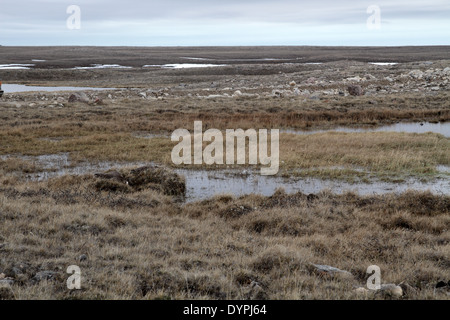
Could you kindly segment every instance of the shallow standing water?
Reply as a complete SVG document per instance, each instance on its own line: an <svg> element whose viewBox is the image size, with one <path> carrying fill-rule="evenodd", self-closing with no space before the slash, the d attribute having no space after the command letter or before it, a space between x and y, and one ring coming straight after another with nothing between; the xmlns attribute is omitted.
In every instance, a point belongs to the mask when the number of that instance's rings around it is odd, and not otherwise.
<svg viewBox="0 0 450 320"><path fill-rule="evenodd" d="M178 169L177 173L186 177L187 201L189 202L207 199L219 194L229 194L235 196L240 196L248 194L258 194L266 196L272 195L278 188L282 188L288 193L294 193L298 192L307 193L318 193L324 190L330 190L334 193L344 193L349 191L364 195L392 193L400 193L409 190L426 191L428 190L435 194L449 194L450 190L450 180L446 179L437 179L433 181L426 182L422 182L412 179L406 181L402 183L394 183L377 181L370 183L356 183L354 184L343 181L335 180L324 180L316 178L285 178L277 176L262 176L258 174L236 174L236 171L210 171Z"/></svg>
<svg viewBox="0 0 450 320"><path fill-rule="evenodd" d="M431 123L427 122L419 123L410 123L407 122L403 123L398 123L390 125L385 125L377 127L362 127L358 128L340 127L330 129L318 130L280 129L280 133L286 133L302 135L310 135L319 133L334 132L359 133L370 132L395 132L414 133L421 134L429 132L441 134L449 139L450 135L450 122L440 123ZM150 132L141 132L134 136L142 138L170 137L170 133L164 134L154 134Z"/></svg>
<svg viewBox="0 0 450 320"><path fill-rule="evenodd" d="M378 127L360 128L337 127L337 128L322 130L313 130L309 131L292 129L280 130L281 133L289 133L303 135L307 135L319 133L332 132L345 132L349 133L368 132L395 132L416 133L420 134L430 132L441 134L446 137L450 137L450 122L440 123L433 123L426 122L422 123L398 123L391 125L387 125Z"/></svg>
<svg viewBox="0 0 450 320"><path fill-rule="evenodd" d="M213 171L203 170L175 169L173 170L186 178L186 201L190 202L207 199L216 195L225 194L240 196L248 194L258 194L266 196L272 195L277 189L282 188L288 193L317 193L324 190L330 190L335 193L343 193L349 191L364 195L391 193L399 193L407 190L430 191L436 194L450 194L450 180L446 178L436 179L424 182L413 179L400 183L395 183L375 181L368 183L352 183L336 180L324 180L317 178L286 178L279 176L261 176L258 171L254 172L245 170L217 170ZM85 162L72 166L68 153L33 156L0 156L4 160L10 157L16 157L32 162L42 167L45 171L27 175L28 179L36 181L41 181L65 175L75 175L92 174L125 167L138 167L155 163L134 162L130 163L108 162L89 163ZM442 173L448 172L448 166L439 166Z"/></svg>
<svg viewBox="0 0 450 320"><path fill-rule="evenodd" d="M74 91L95 90L112 90L115 88L105 88L83 87L62 87L40 86L32 86L17 84L2 84L1 89L6 93L30 92L39 91L51 92L62 91Z"/></svg>

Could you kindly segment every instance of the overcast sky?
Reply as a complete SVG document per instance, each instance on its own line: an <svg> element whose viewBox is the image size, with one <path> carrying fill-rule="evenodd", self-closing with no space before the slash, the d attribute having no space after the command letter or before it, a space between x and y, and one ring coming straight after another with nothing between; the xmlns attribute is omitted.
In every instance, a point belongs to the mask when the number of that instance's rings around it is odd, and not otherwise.
<svg viewBox="0 0 450 320"><path fill-rule="evenodd" d="M222 1L206 0L152 0L148 1L132 0L112 1L98 0L36 0L2 0L0 4L0 45L127 45L149 46L224 45L443 45L450 45L450 0L318 0L310 1L294 0L264 1L256 0L226 0ZM68 29L67 21L71 15L66 10L71 5L77 5L80 9L80 29ZM381 29L369 29L366 21L377 12L366 13L371 4L380 7ZM74 20L70 19L70 25L75 27Z"/></svg>

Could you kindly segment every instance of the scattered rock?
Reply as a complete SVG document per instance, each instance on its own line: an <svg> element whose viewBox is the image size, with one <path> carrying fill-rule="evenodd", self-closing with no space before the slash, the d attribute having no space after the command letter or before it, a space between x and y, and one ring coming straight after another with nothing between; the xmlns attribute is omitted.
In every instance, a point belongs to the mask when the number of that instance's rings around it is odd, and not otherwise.
<svg viewBox="0 0 450 320"><path fill-rule="evenodd" d="M38 272L31 280L33 282L38 282L46 280L53 280L57 273L52 271L40 271L42 272Z"/></svg>
<svg viewBox="0 0 450 320"><path fill-rule="evenodd" d="M319 276L327 278L334 278L345 279L349 280L349 279L353 280L353 276L350 272L343 270L330 266L324 265L320 265L312 264L312 265L315 269L315 271Z"/></svg>
<svg viewBox="0 0 450 320"><path fill-rule="evenodd" d="M282 91L277 90L273 90L272 92L272 96L274 97L281 98L283 95Z"/></svg>
<svg viewBox="0 0 450 320"><path fill-rule="evenodd" d="M415 79L422 79L424 74L421 70L413 70L407 74L409 75L409 76Z"/></svg>
<svg viewBox="0 0 450 320"><path fill-rule="evenodd" d="M292 87L295 87L296 86L296 82L294 81L292 81L288 84Z"/></svg>
<svg viewBox="0 0 450 320"><path fill-rule="evenodd" d="M82 262L87 260L88 259L87 255L83 254L79 256L79 261Z"/></svg>
<svg viewBox="0 0 450 320"><path fill-rule="evenodd" d="M4 270L2 274L4 274L5 278L11 277L12 278L16 278L20 276L21 275L25 274L29 266L25 263L18 263L13 266L9 267Z"/></svg>
<svg viewBox="0 0 450 320"><path fill-rule="evenodd" d="M440 281L436 284L435 288L440 288L448 286L450 286L450 280L448 283L444 281Z"/></svg>
<svg viewBox="0 0 450 320"><path fill-rule="evenodd" d="M311 94L309 98L309 99L314 100L320 100L320 95L322 95L318 92Z"/></svg>
<svg viewBox="0 0 450 320"><path fill-rule="evenodd" d="M6 279L1 279L0 282L0 288L3 287L12 286L14 283L14 279L10 278L4 278Z"/></svg>
<svg viewBox="0 0 450 320"><path fill-rule="evenodd" d="M376 292L377 295L381 295L385 298L393 298L397 299L402 297L403 295L403 290L401 287L394 284L382 284L380 289Z"/></svg>
<svg viewBox="0 0 450 320"><path fill-rule="evenodd" d="M446 282L444 281L440 281L435 285L434 294L437 295L443 295L450 296L450 281Z"/></svg>
<svg viewBox="0 0 450 320"><path fill-rule="evenodd" d="M89 97L83 92L75 92L69 96L68 102L76 102L89 103Z"/></svg>
<svg viewBox="0 0 450 320"><path fill-rule="evenodd" d="M355 77L351 77L346 79L347 81L354 82L359 82L363 80L361 77L357 76Z"/></svg>
<svg viewBox="0 0 450 320"><path fill-rule="evenodd" d="M357 85L349 85L347 89L350 95L355 96L362 96L364 92L361 86Z"/></svg>
<svg viewBox="0 0 450 320"><path fill-rule="evenodd" d="M317 81L317 79L313 77L311 77L307 79L306 82L308 84L315 84Z"/></svg>
<svg viewBox="0 0 450 320"><path fill-rule="evenodd" d="M97 97L97 99L96 97L93 104L96 105L103 105L104 103L102 99Z"/></svg>
<svg viewBox="0 0 450 320"><path fill-rule="evenodd" d="M216 94L214 95L209 95L204 98L209 99L213 99L222 98L226 98L229 96L225 95Z"/></svg>
<svg viewBox="0 0 450 320"><path fill-rule="evenodd" d="M408 295L410 296L416 294L417 294L418 290L410 285L406 282L403 282L398 285L402 288L403 292L404 295Z"/></svg>
<svg viewBox="0 0 450 320"><path fill-rule="evenodd" d="M232 96L235 97L237 97L242 96L242 92L239 90L238 90L234 92Z"/></svg>

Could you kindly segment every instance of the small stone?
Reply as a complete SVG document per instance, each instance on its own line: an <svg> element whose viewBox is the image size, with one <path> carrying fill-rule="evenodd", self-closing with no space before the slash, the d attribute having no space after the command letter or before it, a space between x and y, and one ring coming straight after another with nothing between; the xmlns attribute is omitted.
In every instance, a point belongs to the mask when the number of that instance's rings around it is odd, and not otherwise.
<svg viewBox="0 0 450 320"><path fill-rule="evenodd" d="M68 102L78 102L87 103L89 102L89 98L85 93L81 92L75 92L69 96Z"/></svg>
<svg viewBox="0 0 450 320"><path fill-rule="evenodd" d="M14 268L11 268L11 272L14 277L15 277L24 273L21 268L16 267L12 267Z"/></svg>
<svg viewBox="0 0 450 320"><path fill-rule="evenodd" d="M415 294L417 293L417 289L416 289L410 285L406 282L403 282L398 285L402 288L404 294L406 295L410 295Z"/></svg>
<svg viewBox="0 0 450 320"><path fill-rule="evenodd" d="M401 287L394 284L383 284L379 290L378 289L377 294L380 294L384 296L384 297L399 298L403 296L403 290Z"/></svg>
<svg viewBox="0 0 450 320"><path fill-rule="evenodd" d="M277 90L273 90L272 92L272 96L275 97L282 97L283 93L281 91Z"/></svg>
<svg viewBox="0 0 450 320"><path fill-rule="evenodd" d="M95 97L94 104L95 105L102 105L104 104L102 99L97 97L96 99Z"/></svg>
<svg viewBox="0 0 450 320"><path fill-rule="evenodd" d="M362 96L364 92L361 86L357 85L350 85L352 86L348 86L347 91L348 89L349 94L353 96Z"/></svg>
<svg viewBox="0 0 450 320"><path fill-rule="evenodd" d="M320 100L320 93L314 93L308 98L311 100Z"/></svg>
<svg viewBox="0 0 450 320"><path fill-rule="evenodd" d="M421 70L413 70L407 74L409 75L409 76L415 79L422 79L422 78L424 74Z"/></svg>
<svg viewBox="0 0 450 320"><path fill-rule="evenodd" d="M10 278L8 278L0 280L0 287L12 286L14 284L14 280Z"/></svg>
<svg viewBox="0 0 450 320"><path fill-rule="evenodd" d="M320 276L332 278L338 278L342 279L353 280L353 276L350 272L336 268L331 266L323 265L317 265L313 264L311 265L315 268L316 274L317 272Z"/></svg>
<svg viewBox="0 0 450 320"><path fill-rule="evenodd" d="M351 77L346 79L347 81L354 82L359 82L364 79L360 78L362 77L357 76L355 77Z"/></svg>
<svg viewBox="0 0 450 320"><path fill-rule="evenodd" d="M292 81L288 84L292 87L295 87L296 86L296 82L294 81Z"/></svg>
<svg viewBox="0 0 450 320"><path fill-rule="evenodd" d="M316 78L312 77L311 77L307 79L306 82L308 84L315 84L317 80Z"/></svg>
<svg viewBox="0 0 450 320"><path fill-rule="evenodd" d="M57 272L49 271L40 271L42 272L38 272L31 280L34 282L38 282L46 280L51 280L55 277L56 273Z"/></svg>
<svg viewBox="0 0 450 320"><path fill-rule="evenodd" d="M431 87L431 91L438 91L441 89L439 87L435 86L436 87Z"/></svg>
<svg viewBox="0 0 450 320"><path fill-rule="evenodd" d="M79 256L79 260L80 262L85 261L88 259L87 255L83 254Z"/></svg>

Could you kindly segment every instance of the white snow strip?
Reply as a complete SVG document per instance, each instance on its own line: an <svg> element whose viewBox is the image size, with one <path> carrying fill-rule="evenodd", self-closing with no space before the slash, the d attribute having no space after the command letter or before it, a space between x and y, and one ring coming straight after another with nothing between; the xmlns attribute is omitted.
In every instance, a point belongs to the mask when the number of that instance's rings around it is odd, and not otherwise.
<svg viewBox="0 0 450 320"><path fill-rule="evenodd" d="M30 69L28 68L34 66L34 64L0 64L0 70L15 69Z"/></svg>
<svg viewBox="0 0 450 320"><path fill-rule="evenodd" d="M193 68L197 68L216 67L225 66L227 65L209 64L167 64L163 65L145 65L142 67L158 67L172 69L176 69Z"/></svg>
<svg viewBox="0 0 450 320"><path fill-rule="evenodd" d="M181 58L189 60L201 60L199 61L206 60L215 60L213 59L205 58L189 57L181 57Z"/></svg>
<svg viewBox="0 0 450 320"><path fill-rule="evenodd" d="M369 64L377 65L382 66L397 65L398 63L381 62L380 62L369 62Z"/></svg>
<svg viewBox="0 0 450 320"><path fill-rule="evenodd" d="M133 67L127 66L123 66L116 64L112 64L108 65L108 64L103 65L101 64L94 64L90 67L77 67L71 68L77 70L94 69L98 69L115 68L131 68Z"/></svg>

